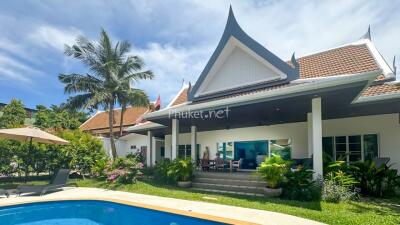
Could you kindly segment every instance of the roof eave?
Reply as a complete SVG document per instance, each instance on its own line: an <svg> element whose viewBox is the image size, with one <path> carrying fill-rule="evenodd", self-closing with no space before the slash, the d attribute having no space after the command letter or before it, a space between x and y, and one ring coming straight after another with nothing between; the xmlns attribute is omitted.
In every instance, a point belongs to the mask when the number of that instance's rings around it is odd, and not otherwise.
<svg viewBox="0 0 400 225"><path fill-rule="evenodd" d="M355 74L350 74L339 77L327 79L322 79L311 82L305 82L301 84L266 92L262 92L246 95L238 96L230 98L222 99L191 105L186 104L182 106L173 108L173 113L177 113L182 112L189 110L193 111L207 109L215 107L222 107L241 103L241 104L252 101L259 100L264 100L269 98L278 97L284 96L289 94L293 94L320 89L327 88L334 86L343 85L363 81L368 81L369 84L371 82L383 71L379 70ZM147 120L148 120L166 117L170 115L172 109L166 109L144 115Z"/></svg>

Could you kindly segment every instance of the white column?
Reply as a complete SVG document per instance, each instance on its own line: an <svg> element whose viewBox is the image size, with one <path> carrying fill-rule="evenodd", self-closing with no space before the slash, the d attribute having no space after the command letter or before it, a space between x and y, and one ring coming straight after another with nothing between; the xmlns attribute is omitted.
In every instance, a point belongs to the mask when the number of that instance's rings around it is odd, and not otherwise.
<svg viewBox="0 0 400 225"><path fill-rule="evenodd" d="M308 139L308 155L309 159L311 157L313 153L313 148L312 150L313 145L312 138L313 138L313 134L312 129L313 129L312 124L312 113L307 113L307 123Z"/></svg>
<svg viewBox="0 0 400 225"><path fill-rule="evenodd" d="M152 137L152 145L151 154L151 158L152 166L155 166L156 164L156 138L154 137Z"/></svg>
<svg viewBox="0 0 400 225"><path fill-rule="evenodd" d="M176 159L179 146L179 120L177 119L172 119L172 154L171 158L172 160Z"/></svg>
<svg viewBox="0 0 400 225"><path fill-rule="evenodd" d="M313 99L312 100L312 143L313 155L314 179L317 179L318 177L322 177L323 173L323 169L322 148L322 127L321 98L315 98Z"/></svg>
<svg viewBox="0 0 400 225"><path fill-rule="evenodd" d="M148 141L147 145L146 154L146 162L147 166L151 167L149 166L151 166L152 159L151 161L152 156L151 158L152 147L153 141L152 143L153 135L151 131L148 131L147 134L148 138L147 143Z"/></svg>
<svg viewBox="0 0 400 225"><path fill-rule="evenodd" d="M196 126L191 126L191 157L194 162L196 159L196 153L197 137L197 130Z"/></svg>

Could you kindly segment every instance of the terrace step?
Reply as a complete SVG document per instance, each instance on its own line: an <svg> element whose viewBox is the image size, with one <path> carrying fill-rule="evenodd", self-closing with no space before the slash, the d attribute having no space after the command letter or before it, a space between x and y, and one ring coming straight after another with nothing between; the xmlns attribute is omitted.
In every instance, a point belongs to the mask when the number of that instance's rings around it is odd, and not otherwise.
<svg viewBox="0 0 400 225"><path fill-rule="evenodd" d="M230 185L226 184L203 183L196 182L193 183L193 188L197 188L206 190L211 191L217 191L238 192L248 193L255 194L263 194L264 192L263 187L251 186Z"/></svg>
<svg viewBox="0 0 400 225"><path fill-rule="evenodd" d="M265 187L267 183L263 181L259 180L246 180L234 179L230 179L222 178L224 179L218 178L212 178L200 177L196 177L195 180L196 183L201 183L220 184L229 185L244 186L263 187Z"/></svg>
<svg viewBox="0 0 400 225"><path fill-rule="evenodd" d="M227 194L243 195L246 196L256 196L260 197L265 196L262 194L252 193L246 192L242 192L228 191L218 190L214 190L199 188L191 188L194 190L206 192L216 193Z"/></svg>
<svg viewBox="0 0 400 225"><path fill-rule="evenodd" d="M209 192L217 193L238 194L242 195L261 196L264 194L264 187L266 186L266 182L262 181L258 176L256 176L251 172L235 172L231 173L217 172L195 172L195 178L193 182L193 189L198 190Z"/></svg>
<svg viewBox="0 0 400 225"><path fill-rule="evenodd" d="M260 178L252 173L250 172L234 172L230 173L218 172L196 172L195 175L196 178L206 178L221 179L225 179L244 180L255 180L260 181Z"/></svg>

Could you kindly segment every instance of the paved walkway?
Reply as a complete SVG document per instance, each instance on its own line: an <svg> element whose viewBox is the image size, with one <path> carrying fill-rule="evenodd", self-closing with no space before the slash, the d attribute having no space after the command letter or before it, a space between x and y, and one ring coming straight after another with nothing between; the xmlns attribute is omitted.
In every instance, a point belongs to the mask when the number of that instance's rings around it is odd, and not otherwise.
<svg viewBox="0 0 400 225"><path fill-rule="evenodd" d="M218 218L222 218L234 224L255 224L282 225L322 225L322 223L285 214L267 211L223 205L211 203L184 200L147 195L126 192L116 191L94 188L69 188L63 191L48 194L44 196L25 196L17 197L12 195L9 199L0 197L0 206L22 203L41 201L56 200L88 199L107 200L147 207L155 209L159 208L170 212L174 212L187 215L191 215L199 217Z"/></svg>

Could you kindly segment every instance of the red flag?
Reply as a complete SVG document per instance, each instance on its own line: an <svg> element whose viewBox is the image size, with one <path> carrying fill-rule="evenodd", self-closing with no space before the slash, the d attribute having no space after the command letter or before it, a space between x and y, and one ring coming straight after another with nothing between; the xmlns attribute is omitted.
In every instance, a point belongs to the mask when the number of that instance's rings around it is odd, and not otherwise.
<svg viewBox="0 0 400 225"><path fill-rule="evenodd" d="M155 110L159 110L161 108L161 104L160 95L159 95L154 104L154 108Z"/></svg>

